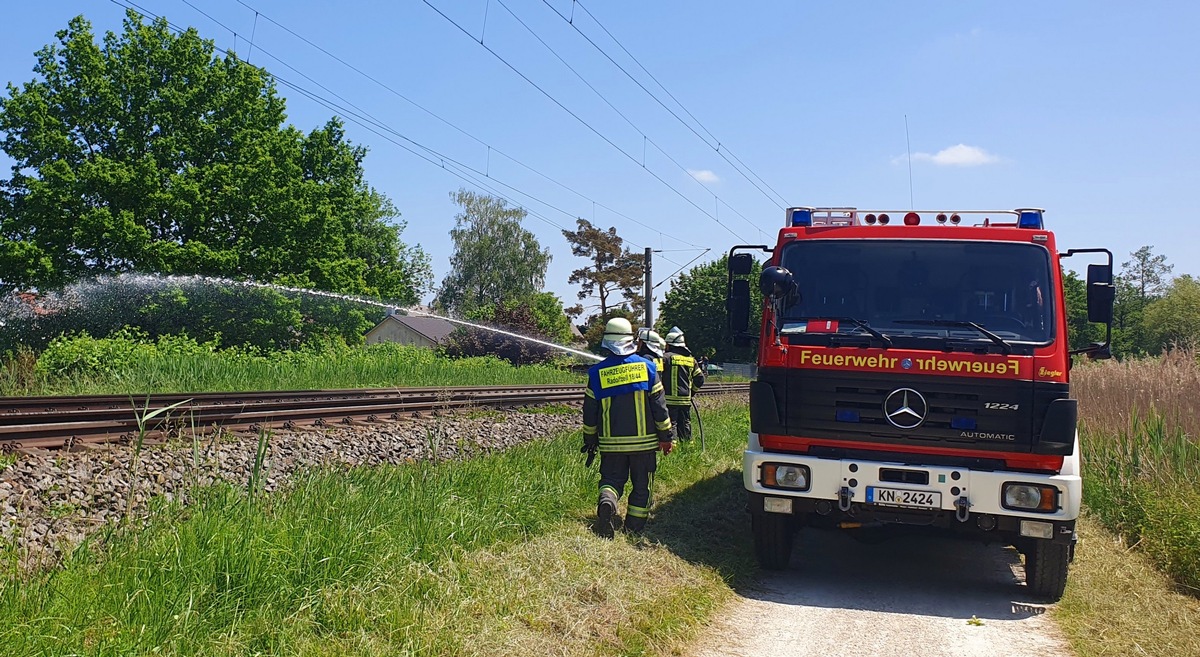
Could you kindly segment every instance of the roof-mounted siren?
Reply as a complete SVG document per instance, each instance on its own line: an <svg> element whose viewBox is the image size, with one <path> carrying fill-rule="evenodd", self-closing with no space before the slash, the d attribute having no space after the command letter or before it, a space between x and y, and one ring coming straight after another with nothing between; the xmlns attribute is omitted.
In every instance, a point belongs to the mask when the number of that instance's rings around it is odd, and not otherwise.
<svg viewBox="0 0 1200 657"><path fill-rule="evenodd" d="M1043 219L1043 209L1035 208L1019 208L1014 211L1018 214L1018 228L1040 230L1044 228Z"/></svg>
<svg viewBox="0 0 1200 657"><path fill-rule="evenodd" d="M788 208L787 213L787 225L793 227L811 227L813 224L813 219L814 207L803 206L799 207Z"/></svg>

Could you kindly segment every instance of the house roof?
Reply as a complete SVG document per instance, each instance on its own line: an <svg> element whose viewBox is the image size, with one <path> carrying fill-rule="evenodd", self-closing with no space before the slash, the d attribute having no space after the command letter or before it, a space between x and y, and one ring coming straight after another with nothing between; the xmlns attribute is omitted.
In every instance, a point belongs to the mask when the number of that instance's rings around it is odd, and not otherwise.
<svg viewBox="0 0 1200 657"><path fill-rule="evenodd" d="M440 343L452 333L456 327L452 322L438 317L423 317L395 314L385 317L384 322L392 320L400 323L434 342Z"/></svg>

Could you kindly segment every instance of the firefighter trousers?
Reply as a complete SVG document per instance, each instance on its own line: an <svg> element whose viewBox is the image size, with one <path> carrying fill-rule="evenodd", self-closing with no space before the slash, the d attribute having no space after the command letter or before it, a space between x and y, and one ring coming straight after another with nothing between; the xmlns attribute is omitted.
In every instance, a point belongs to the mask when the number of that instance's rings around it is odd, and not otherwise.
<svg viewBox="0 0 1200 657"><path fill-rule="evenodd" d="M628 500L625 528L630 531L642 531L648 518L652 492L654 474L656 470L656 451L631 453L600 453L600 485L599 502L603 503L607 499L615 506L617 501L622 496L626 482L631 480L632 488Z"/></svg>
<svg viewBox="0 0 1200 657"><path fill-rule="evenodd" d="M691 415L691 409L690 405L668 405L668 412L672 425L675 429L677 437L682 441L687 441L692 438Z"/></svg>

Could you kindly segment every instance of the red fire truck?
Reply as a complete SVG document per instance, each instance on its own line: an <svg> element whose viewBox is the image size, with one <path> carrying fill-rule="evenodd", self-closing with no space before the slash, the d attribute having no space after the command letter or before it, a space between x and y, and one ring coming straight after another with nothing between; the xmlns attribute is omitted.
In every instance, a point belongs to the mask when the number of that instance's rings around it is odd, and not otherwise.
<svg viewBox="0 0 1200 657"><path fill-rule="evenodd" d="M867 211L854 208L790 208L775 245L739 245L729 252L728 306L734 339L758 339L758 372L750 393L751 428L743 463L757 557L765 569L785 569L791 561L794 533L800 526L838 528L873 538L908 531L942 531L1014 546L1024 554L1027 586L1034 595L1054 599L1061 596L1074 550L1082 487L1076 401L1068 395L1072 356L1108 357L1114 293L1111 252L1103 248L1057 251L1054 234L1044 228L1042 210L970 211ZM1072 351L1068 344L1061 259L1081 253L1107 255L1105 263L1087 265L1087 320L1108 325L1105 341ZM754 249L770 253L758 282L763 301L761 330L748 334Z"/></svg>

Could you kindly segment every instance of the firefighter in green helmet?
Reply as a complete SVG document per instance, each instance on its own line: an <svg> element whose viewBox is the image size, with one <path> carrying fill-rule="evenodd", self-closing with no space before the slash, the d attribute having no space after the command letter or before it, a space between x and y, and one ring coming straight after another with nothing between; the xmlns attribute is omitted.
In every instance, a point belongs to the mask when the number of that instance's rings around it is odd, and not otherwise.
<svg viewBox="0 0 1200 657"><path fill-rule="evenodd" d="M589 369L583 408L583 451L600 451L600 478L596 530L601 536L611 537L618 519L617 508L627 482L632 483L624 526L630 532L641 532L648 519L658 449L669 455L673 447L672 428L657 367L650 361L635 354L636 344L630 321L616 317L607 323L601 344L608 357Z"/></svg>
<svg viewBox="0 0 1200 657"><path fill-rule="evenodd" d="M704 384L705 374L686 345L683 332L679 327L674 327L667 333L663 369L663 378L667 404L672 423L680 440L685 442L691 439L691 395Z"/></svg>

